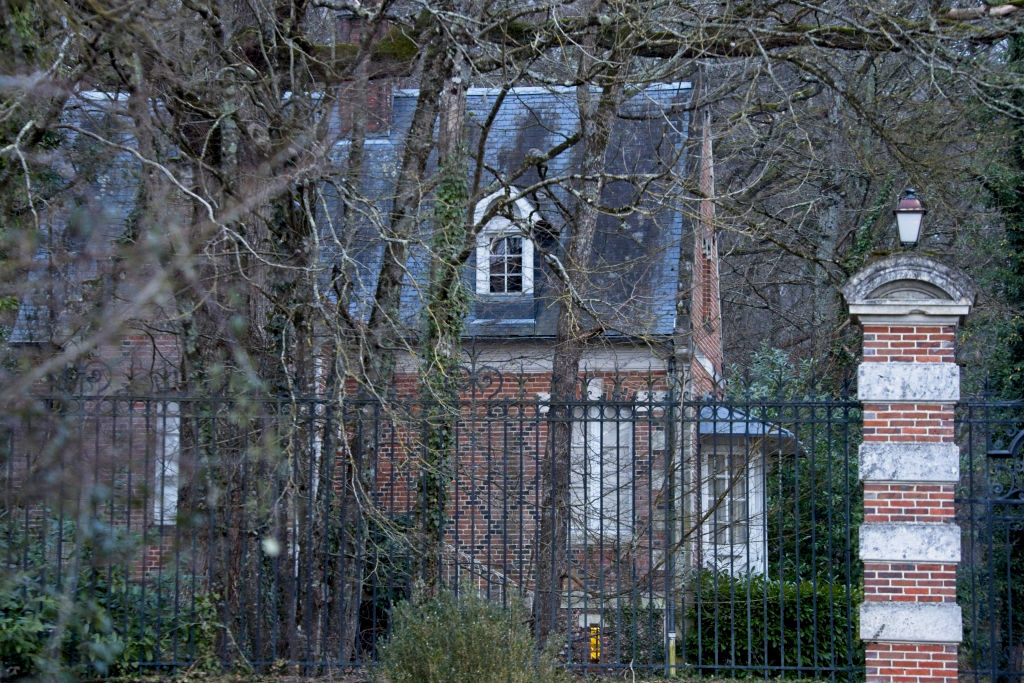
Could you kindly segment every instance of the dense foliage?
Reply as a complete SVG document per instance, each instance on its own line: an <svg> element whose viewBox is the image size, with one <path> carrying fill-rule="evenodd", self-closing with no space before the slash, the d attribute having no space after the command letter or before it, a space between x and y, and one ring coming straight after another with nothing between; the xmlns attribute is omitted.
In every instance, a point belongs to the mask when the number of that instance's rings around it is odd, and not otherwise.
<svg viewBox="0 0 1024 683"><path fill-rule="evenodd" d="M862 599L860 590L843 585L814 580L792 581L770 580L760 576L731 578L720 573L703 572L695 589L695 598L687 610L687 629L685 645L688 657L714 669L717 676L762 676L766 667L790 677L825 678L828 672L848 672L851 676L864 662L863 644L856 638L858 606Z"/></svg>
<svg viewBox="0 0 1024 683"><path fill-rule="evenodd" d="M1012 459L998 463L984 460L984 469L968 480L972 483L987 481L987 496L1005 499L988 502L969 544L971 561L960 565L958 579L958 600L965 613L965 636L961 651L969 666L992 667L1014 671L1024 670L1024 645L1019 634L1024 633L1024 569L1024 508L1019 491L1021 453L1016 453ZM992 159L987 169L985 185L992 203L1002 218L1004 230L1002 241L992 247L999 257L986 283L996 296L993 315L981 317L995 328L994 339L985 350L988 387L999 399L1017 402L1024 400L1024 94L1017 88L1011 96L1012 104L993 117L992 126L1004 132L1009 146L1000 158ZM1013 403L987 414L993 432L986 440L986 449L997 443L1005 449L1023 425L1019 404ZM1009 73L1017 77L1024 73L1024 37L1018 34L1007 40L1006 66ZM999 410L1005 411L999 421L992 416ZM969 491L971 498L982 492Z"/></svg>
<svg viewBox="0 0 1024 683"><path fill-rule="evenodd" d="M1000 299L1009 305L1008 315L997 322L997 343L994 348L991 368L997 391L1003 397L1009 399L1024 399L1024 96L1018 90L1014 95L1016 107L1000 123L1009 127L1010 146L1003 158L990 165L986 185L993 202L1004 220L1005 234L1002 244L998 245L1002 257L993 274ZM1024 69L1024 38L1018 35L1010 39L1007 64L1010 70L1019 73Z"/></svg>
<svg viewBox="0 0 1024 683"><path fill-rule="evenodd" d="M57 540L66 549L75 548L75 529L72 523L49 520L39 525L51 532L29 538L17 533L15 525L6 525L0 539L0 557L20 557L30 569L0 574L0 678L37 677L48 680L74 679L92 675L139 673L139 663L167 662L169 667L186 661L203 669L213 665L218 620L212 596L186 588L192 583L179 576L131 575L131 568L121 564L90 563L99 553L86 541L81 549L82 563L74 563L69 555L54 563Z"/></svg>

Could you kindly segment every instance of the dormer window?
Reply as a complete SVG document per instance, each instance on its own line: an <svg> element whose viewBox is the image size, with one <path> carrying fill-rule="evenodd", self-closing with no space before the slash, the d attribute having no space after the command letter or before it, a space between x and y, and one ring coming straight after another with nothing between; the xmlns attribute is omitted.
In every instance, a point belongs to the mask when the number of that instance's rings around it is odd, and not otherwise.
<svg viewBox="0 0 1024 683"><path fill-rule="evenodd" d="M524 198L520 198L507 204L481 228L478 234L476 252L476 291L478 295L491 296L514 296L529 295L533 293L534 258L534 245L529 232L539 220L539 215L530 202ZM516 188L510 188L508 193L501 191L494 193L477 204L474 214L475 221L480 222L495 203L519 192Z"/></svg>

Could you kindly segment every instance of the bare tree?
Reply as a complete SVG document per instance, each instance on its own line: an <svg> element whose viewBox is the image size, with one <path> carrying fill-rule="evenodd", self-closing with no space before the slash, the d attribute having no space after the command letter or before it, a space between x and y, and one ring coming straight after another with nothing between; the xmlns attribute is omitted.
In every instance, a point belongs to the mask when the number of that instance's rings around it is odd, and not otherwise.
<svg viewBox="0 0 1024 683"><path fill-rule="evenodd" d="M686 79L705 69L708 92L691 106L715 109L719 205L724 260L731 354L740 358L762 339L804 355L841 355L846 344L835 286L872 251L886 248L887 203L907 178L934 199L933 213L952 217L930 237L932 248L959 252L978 269L991 257L968 249L963 226L981 205L973 190L998 139L989 138L979 111L1018 114L1020 75L1005 65L1004 41L1022 30L1016 5L936 8L933 3L673 2L609 3L433 3L236 0L68 5L45 1L7 5L2 18L9 29L0 103L0 184L5 236L1 314L8 328L18 327L15 305L32 300L26 272L54 274L84 251L71 229L60 232L98 167L120 169L131 192L132 215L78 296L96 302L74 315L51 315L47 352L6 377L7 402L62 365L112 343L125 329L177 336L184 387L196 390L293 398L327 387L342 403L354 384L369 396L385 398L400 351L421 358L422 386L440 405L422 504L442 513L445 506L449 379L460 352L460 274L485 223L523 196L566 188L559 248L545 255L557 288L558 322L551 390L554 429L543 466L546 493L535 615L543 635L550 627L566 565L570 436L567 404L578 395L579 361L586 348L622 322L588 298L601 269L591 247L599 217L639 211L637 206L604 206L603 189L622 175L610 171L614 124L624 100L648 83ZM487 121L475 149L465 141L464 92L474 82L506 93L517 84L575 86L579 129L551 149L535 150L509 169L487 168ZM341 480L350 535L342 579L341 642L351 655L360 594L364 504L372 476L359 456L369 445L346 435ZM209 453L209 470L192 483L195 502L240 509L248 496L231 455L258 425L241 419L231 434L212 435L203 416L185 429L195 449ZM374 192L367 142L375 123L371 99L396 83L419 89L388 190ZM327 507L328 486L313 490L301 476L284 481L277 531L285 547L301 553L288 530L299 515ZM400 302L414 249L428 253L427 328L410 328ZM327 466L306 441L286 436L279 443L301 472L321 476ZM579 148L579 166L562 177L538 177L540 165ZM103 92L106 100L85 119L68 111L86 90ZM505 195L478 221L473 208L497 191ZM680 203L699 194L689 180L675 187ZM217 542L236 549L241 543L224 524ZM419 530L424 541L439 536L440 520ZM641 189L655 180L648 174L628 179ZM383 253L378 260L364 259L369 243ZM102 222L102 212L84 210L94 224ZM427 549L427 574L439 562Z"/></svg>

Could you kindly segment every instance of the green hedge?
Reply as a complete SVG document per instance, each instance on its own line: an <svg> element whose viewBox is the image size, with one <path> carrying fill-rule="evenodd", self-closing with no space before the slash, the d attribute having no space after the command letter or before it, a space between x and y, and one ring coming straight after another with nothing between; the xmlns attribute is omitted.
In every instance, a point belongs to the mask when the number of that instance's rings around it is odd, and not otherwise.
<svg viewBox="0 0 1024 683"><path fill-rule="evenodd" d="M0 583L0 679L33 676L49 677L138 673L140 662L197 661L205 664L212 654L216 627L216 614L212 599L205 595L196 596L195 601L181 593L175 606L173 581L169 578L158 583L148 579L146 585L125 580L124 569L86 570L79 573L77 587L73 590L42 586L25 572L7 576Z"/></svg>
<svg viewBox="0 0 1024 683"><path fill-rule="evenodd" d="M862 671L864 660L863 647L858 638L858 606L862 599L861 590L824 582L768 580L760 576L734 578L722 573L703 572L693 590L686 608L685 662L701 668L717 666L716 676L756 676L819 677L829 672Z"/></svg>

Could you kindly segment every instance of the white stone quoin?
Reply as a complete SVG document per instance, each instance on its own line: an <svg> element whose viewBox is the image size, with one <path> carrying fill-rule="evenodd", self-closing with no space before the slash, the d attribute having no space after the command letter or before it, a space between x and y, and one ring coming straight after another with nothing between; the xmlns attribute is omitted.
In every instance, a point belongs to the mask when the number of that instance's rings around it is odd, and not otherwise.
<svg viewBox="0 0 1024 683"><path fill-rule="evenodd" d="M961 607L953 603L920 603L864 602L861 607L860 616L860 634L862 640L877 642L901 642L931 644L940 643L958 643L963 639Z"/></svg>
<svg viewBox="0 0 1024 683"><path fill-rule="evenodd" d="M860 445L859 452L859 477L864 482L909 483L945 483L954 484L959 481L959 450L954 443L919 443L867 442Z"/></svg>
<svg viewBox="0 0 1024 683"><path fill-rule="evenodd" d="M904 562L955 563L960 561L960 530L958 525L950 523L895 522L897 523L866 523L861 526L860 535L860 558L866 562Z"/></svg>
<svg viewBox="0 0 1024 683"><path fill-rule="evenodd" d="M861 364L858 369L858 399L863 402L874 403L951 403L959 400L960 372L959 366L953 363L870 362Z"/></svg>

